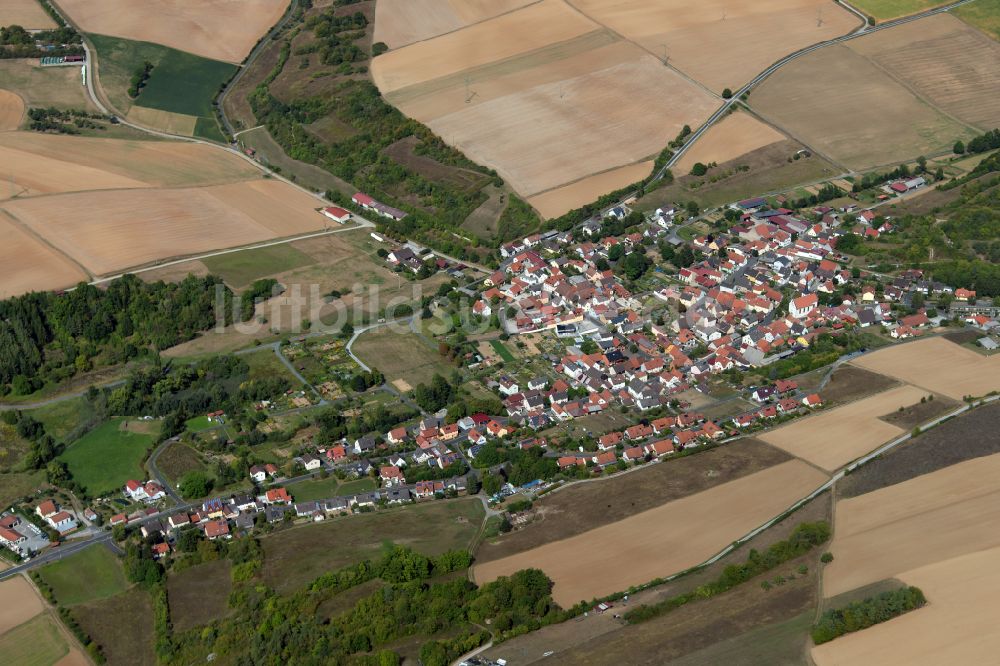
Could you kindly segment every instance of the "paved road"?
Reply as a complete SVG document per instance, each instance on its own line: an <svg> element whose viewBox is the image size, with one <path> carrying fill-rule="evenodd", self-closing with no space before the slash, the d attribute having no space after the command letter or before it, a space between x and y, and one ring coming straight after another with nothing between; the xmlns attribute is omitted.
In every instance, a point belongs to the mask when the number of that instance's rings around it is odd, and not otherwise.
<svg viewBox="0 0 1000 666"><path fill-rule="evenodd" d="M161 443L150 456L148 462L149 470L152 475L164 488L169 497L178 504L182 504L183 500L173 487L169 481L158 467L157 462L159 457L169 446L177 441L177 438L170 438Z"/></svg>

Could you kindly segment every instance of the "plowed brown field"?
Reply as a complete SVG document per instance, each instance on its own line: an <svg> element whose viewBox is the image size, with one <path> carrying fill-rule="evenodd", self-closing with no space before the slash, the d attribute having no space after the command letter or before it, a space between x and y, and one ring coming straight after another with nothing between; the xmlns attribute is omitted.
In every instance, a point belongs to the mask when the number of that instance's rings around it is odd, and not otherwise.
<svg viewBox="0 0 1000 666"><path fill-rule="evenodd" d="M773 517L822 484L828 477L801 461L792 460L573 537L510 556L475 566L472 575L479 584L527 567L541 568L555 583L553 594L555 601L565 608L583 600L602 596L686 569L703 561L733 541Z"/></svg>
<svg viewBox="0 0 1000 666"><path fill-rule="evenodd" d="M241 62L255 44L282 15L289 4L289 0L159 0L152 2L145 0L60 0L59 5L84 31L134 40L152 42L213 59L230 62Z"/></svg>

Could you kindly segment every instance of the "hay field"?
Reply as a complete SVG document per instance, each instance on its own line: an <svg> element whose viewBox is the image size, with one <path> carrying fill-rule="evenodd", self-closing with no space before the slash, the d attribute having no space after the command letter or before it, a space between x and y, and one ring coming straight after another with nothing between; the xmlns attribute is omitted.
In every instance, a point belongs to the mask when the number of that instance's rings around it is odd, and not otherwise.
<svg viewBox="0 0 1000 666"><path fill-rule="evenodd" d="M375 10L374 42L383 42L393 49L440 35L503 14L531 3L536 0L378 0Z"/></svg>
<svg viewBox="0 0 1000 666"><path fill-rule="evenodd" d="M87 189L123 188L148 186L171 187L228 183L259 176L259 171L241 158L209 146L187 142L127 140L44 134L33 132L0 132L0 164L13 165L12 173L4 174L5 180L9 174L31 191L26 194L46 194ZM7 194L0 187L0 198Z"/></svg>
<svg viewBox="0 0 1000 666"><path fill-rule="evenodd" d="M282 182L260 180L206 188L140 189L106 192L86 192L12 201L5 204L6 211L96 275L104 275L166 259L285 237L323 229L323 218L314 211L315 199Z"/></svg>
<svg viewBox="0 0 1000 666"><path fill-rule="evenodd" d="M3 280L0 280L0 300L32 291L60 289L72 286L88 278L87 274L77 265L65 256L37 238L0 211L0 237L3 241L0 245L0 264L3 268Z"/></svg>
<svg viewBox="0 0 1000 666"><path fill-rule="evenodd" d="M193 136L199 116L182 114L139 106L133 106L128 112L126 117L129 121L143 126L155 128L166 132L188 136Z"/></svg>
<svg viewBox="0 0 1000 666"><path fill-rule="evenodd" d="M1000 388L1000 356L984 357L971 350L939 337L934 337L891 347L860 357L851 364L892 377L960 401L966 395L981 396Z"/></svg>
<svg viewBox="0 0 1000 666"><path fill-rule="evenodd" d="M687 124L696 126L715 109L718 99L638 47L580 14L561 0L545 0L441 36L398 49L376 58L372 66L373 78L390 103L425 124L472 159L492 167L525 199L600 174L604 178L580 185L536 202L549 216L589 202L608 190L595 189L628 184L637 169L610 175L603 174L650 160Z"/></svg>
<svg viewBox="0 0 1000 666"><path fill-rule="evenodd" d="M795 60L777 71L750 96L750 105L760 116L853 170L905 161L919 155L932 155L949 150L956 139L967 140L976 134L973 130L951 119L921 99L866 58L846 46L838 45L819 50Z"/></svg>
<svg viewBox="0 0 1000 666"><path fill-rule="evenodd" d="M638 44L658 58L664 58L664 44L669 63L718 93L727 87L736 90L758 73L783 56L809 45L848 33L860 25L860 19L841 7L825 0L760 0L752 3L739 0L703 0L699 2L684 0L568 0L571 4L591 18Z"/></svg>
<svg viewBox="0 0 1000 666"><path fill-rule="evenodd" d="M918 94L943 111L984 131L1000 125L1000 68L1000 44L950 14L938 14L849 42L850 49L869 58L880 67L890 72Z"/></svg>
<svg viewBox="0 0 1000 666"><path fill-rule="evenodd" d="M801 461L789 461L578 535L511 556L474 566L473 575L478 584L527 567L541 568L555 583L553 594L555 601L566 608L582 600L605 595L689 568L709 557L736 539L773 517L822 484L828 477Z"/></svg>
<svg viewBox="0 0 1000 666"><path fill-rule="evenodd" d="M900 572L979 550L1000 546L1000 488L996 483L1000 470L1000 455L996 454L965 461L879 490L837 502L835 536L830 548L836 559L824 569L824 594L829 597L896 575Z"/></svg>
<svg viewBox="0 0 1000 666"><path fill-rule="evenodd" d="M33 587L24 576L19 575L0 582L0 635L40 614L44 609L44 605Z"/></svg>
<svg viewBox="0 0 1000 666"><path fill-rule="evenodd" d="M86 88L81 85L80 70L76 67L41 67L36 59L0 59L0 88L15 92L21 96L28 107L50 107L91 111L97 111L86 93Z"/></svg>
<svg viewBox="0 0 1000 666"><path fill-rule="evenodd" d="M0 26L7 26L18 25L29 30L52 29L57 27L55 22L43 9L37 0L5 0L0 5Z"/></svg>
<svg viewBox="0 0 1000 666"><path fill-rule="evenodd" d="M977 0L976 2L960 6L952 10L953 15L974 26L995 39L1000 40L1000 0Z"/></svg>
<svg viewBox="0 0 1000 666"><path fill-rule="evenodd" d="M146 0L61 0L60 7L86 32L156 43L208 58L235 63L242 61L255 44L282 15L289 4L288 0L161 0L151 3Z"/></svg>
<svg viewBox="0 0 1000 666"><path fill-rule="evenodd" d="M558 217L569 211L592 202L605 193L611 192L648 178L652 173L654 161L648 160L584 178L568 185L541 193L526 200L546 219Z"/></svg>
<svg viewBox="0 0 1000 666"><path fill-rule="evenodd" d="M674 169L679 176L688 173L693 165L699 162L706 164L713 162L722 164L758 149L788 139L782 133L745 112L734 112L725 117L722 121L712 126L677 162Z"/></svg>
<svg viewBox="0 0 1000 666"><path fill-rule="evenodd" d="M915 404L928 395L928 391L912 386L901 386L837 408L828 410L800 419L757 436L768 443L829 471L835 470L847 463L873 450L882 444L904 433L903 429L880 420L880 417Z"/></svg>
<svg viewBox="0 0 1000 666"><path fill-rule="evenodd" d="M0 89L0 131L6 131L16 129L20 124L24 116L25 110L25 106L21 97L11 91Z"/></svg>
<svg viewBox="0 0 1000 666"><path fill-rule="evenodd" d="M1000 632L996 632L996 619L1000 614L1000 605L996 592L1000 587L1000 548L992 548L937 562L897 575L904 583L919 587L925 594L929 602L925 607L856 633L850 634L811 649L811 656L817 666L835 666L859 664L878 664L884 666L939 666L943 664L995 664L1000 648Z"/></svg>

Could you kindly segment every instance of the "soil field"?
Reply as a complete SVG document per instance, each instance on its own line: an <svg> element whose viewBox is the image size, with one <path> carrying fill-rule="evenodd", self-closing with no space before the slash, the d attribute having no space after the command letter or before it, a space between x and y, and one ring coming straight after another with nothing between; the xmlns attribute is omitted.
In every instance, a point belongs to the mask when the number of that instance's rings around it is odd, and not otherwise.
<svg viewBox="0 0 1000 666"><path fill-rule="evenodd" d="M100 647L110 665L156 664L154 648L153 610L151 601L147 592L137 586L122 594L72 608L73 617Z"/></svg>
<svg viewBox="0 0 1000 666"><path fill-rule="evenodd" d="M114 189L149 186L166 187L221 184L258 177L261 172L240 158L211 147L187 142L118 140L43 134L32 132L9 132L0 134L0 163L16 165L13 174L21 196L95 189ZM0 188L0 199L9 197L9 188Z"/></svg>
<svg viewBox="0 0 1000 666"><path fill-rule="evenodd" d="M1000 470L1000 455L990 455L963 462L863 495L837 502L835 536L830 548L836 559L825 568L824 595L832 596L890 577L897 577L900 572L983 549L1000 546L1000 490L995 482Z"/></svg>
<svg viewBox="0 0 1000 666"><path fill-rule="evenodd" d="M55 22L45 11L37 0L5 0L0 7L0 26L8 26L17 25L29 30L51 29L57 27Z"/></svg>
<svg viewBox="0 0 1000 666"><path fill-rule="evenodd" d="M59 5L84 31L155 43L186 51L208 58L236 63L242 61L254 45L283 14L288 5L288 0L166 0L152 4L142 0L62 0Z"/></svg>
<svg viewBox="0 0 1000 666"><path fill-rule="evenodd" d="M967 460L1000 452L1000 438L985 436L982 434L996 432L1000 424L1000 404L991 404L974 410L925 432L860 468L838 483L838 496L843 497L853 497L908 480Z"/></svg>
<svg viewBox="0 0 1000 666"><path fill-rule="evenodd" d="M22 624L42 612L44 608L42 601L32 586L25 577L19 575L0 582L0 635L4 634L13 628Z"/></svg>
<svg viewBox="0 0 1000 666"><path fill-rule="evenodd" d="M960 401L965 395L982 396L1000 388L1000 356L986 357L942 338L935 337L901 345L892 346L852 361L854 365L887 375L930 391L939 393Z"/></svg>
<svg viewBox="0 0 1000 666"><path fill-rule="evenodd" d="M719 93L726 87L735 90L782 56L809 45L848 33L860 25L860 19L841 7L821 0L767 0L751 3L734 0L713 0L695 3L679 0L568 0L573 5L594 20L607 26L662 59L665 49L669 64ZM755 35L752 40L745 39L748 34ZM741 44L739 49L732 48L732 44Z"/></svg>
<svg viewBox="0 0 1000 666"><path fill-rule="evenodd" d="M195 627L205 625L228 614L228 600L232 587L230 572L231 562L226 558L193 566L167 577L167 591L170 609L171 622L175 631L182 632Z"/></svg>
<svg viewBox="0 0 1000 666"><path fill-rule="evenodd" d="M853 169L861 169L905 161L917 155L932 155L949 150L956 139L966 140L975 134L971 129L949 118L920 98L871 61L845 46L839 45L822 49L793 61L776 72L751 95L750 105L761 116L833 159ZM900 117L908 119L904 124L897 121ZM878 105L870 102L878 98Z"/></svg>
<svg viewBox="0 0 1000 666"><path fill-rule="evenodd" d="M663 205L696 200L703 206L716 206L730 203L763 193L778 192L791 186L828 179L841 173L843 169L816 155L789 161L804 145L792 140L786 140L763 147L728 162L723 163L708 172L707 177L680 176L671 185L654 190L641 199L638 205L641 210L652 210ZM729 174L715 182L711 182L710 178L722 174Z"/></svg>
<svg viewBox="0 0 1000 666"><path fill-rule="evenodd" d="M919 403L922 397L928 396L927 391L911 386L901 386L849 404L802 418L761 435L759 439L831 472L907 431L880 419L901 407L907 407Z"/></svg>
<svg viewBox="0 0 1000 666"><path fill-rule="evenodd" d="M648 160L587 177L570 184L538 194L527 200L545 220L558 217L569 211L592 202L607 192L611 192L648 178L652 173L654 161Z"/></svg>
<svg viewBox="0 0 1000 666"><path fill-rule="evenodd" d="M907 584L919 587L930 601L926 606L889 621L812 648L811 655L817 666L836 666L854 664L878 664L888 666L938 666L942 664L985 664L994 662L1000 647L1000 635L994 625L1000 609L996 592L1000 583L1000 549L992 548L937 562L898 575Z"/></svg>
<svg viewBox="0 0 1000 666"><path fill-rule="evenodd" d="M108 274L165 259L322 230L324 218L315 212L318 200L280 181L258 180L205 188L77 193L9 202L4 206L7 212L97 275Z"/></svg>
<svg viewBox="0 0 1000 666"><path fill-rule="evenodd" d="M529 566L544 570L554 582L553 599L566 608L584 599L599 597L694 566L736 539L782 511L826 481L824 474L800 461L789 461L784 463L575 536L506 558L476 565L473 571L476 582L490 581ZM609 566L609 562L628 562L628 566Z"/></svg>
<svg viewBox="0 0 1000 666"><path fill-rule="evenodd" d="M426 40L508 12L534 2L534 0L380 0L376 3L375 16L374 41L384 43L394 49L414 42Z"/></svg>
<svg viewBox="0 0 1000 666"><path fill-rule="evenodd" d="M651 509L710 489L789 460L788 454L749 437L707 451L646 466L628 474L572 485L557 492L551 493L536 501L531 513L531 521L527 526L482 544L475 554L478 563L495 560L580 534L604 525L608 525Z"/></svg>
<svg viewBox="0 0 1000 666"><path fill-rule="evenodd" d="M525 198L574 183L588 177L649 160L686 124L697 125L716 107L715 98L646 52L590 20L560 0L546 0L378 57L372 64L373 78L388 100L410 116L424 123L475 161L491 166ZM605 192L590 189L609 185L606 178L533 203L551 215L580 205ZM615 188L637 180L633 171L612 175ZM559 144L560 152L548 149Z"/></svg>
<svg viewBox="0 0 1000 666"><path fill-rule="evenodd" d="M699 162L706 165L712 162L720 164L738 158L745 154L774 143L788 139L782 133L745 112L734 112L725 117L722 121L714 125L679 159L674 168L679 175L688 173L694 164Z"/></svg>
<svg viewBox="0 0 1000 666"><path fill-rule="evenodd" d="M477 498L452 501L442 501L330 520L320 524L299 526L261 539L265 554L262 576L266 584L281 592L294 590L324 573L358 561L377 556L385 541L408 546L425 555L436 555L451 549L467 548L482 524L484 513L483 505Z"/></svg>
<svg viewBox="0 0 1000 666"><path fill-rule="evenodd" d="M833 406L842 404L885 391L900 384L890 377L844 364L836 370L822 389L822 398L826 406Z"/></svg>
<svg viewBox="0 0 1000 666"><path fill-rule="evenodd" d="M928 396L928 400L906 407L901 411L897 410L881 417L881 419L904 430L910 430L917 426L928 422L959 407L961 403L943 396L933 394Z"/></svg>
<svg viewBox="0 0 1000 666"><path fill-rule="evenodd" d="M25 106L23 101L20 96L8 90L0 89L0 131L6 131L18 128L24 116L25 110Z"/></svg>
<svg viewBox="0 0 1000 666"><path fill-rule="evenodd" d="M1000 96L994 93L1000 89L1000 44L959 19L947 14L938 14L849 42L851 49L869 59L944 112L985 131L1000 125Z"/></svg>
<svg viewBox="0 0 1000 666"><path fill-rule="evenodd" d="M5 240L0 246L0 265L4 266L4 278L0 284L0 298L7 298L28 292L66 288L87 280L88 275L80 266L58 251L39 239L0 210L0 234Z"/></svg>
<svg viewBox="0 0 1000 666"><path fill-rule="evenodd" d="M456 368L451 365L426 343L414 334L397 330L396 327L384 327L361 334L352 348L355 354L369 366L379 369L389 381L401 379L411 386L415 386L421 383L429 384L435 373L446 377Z"/></svg>

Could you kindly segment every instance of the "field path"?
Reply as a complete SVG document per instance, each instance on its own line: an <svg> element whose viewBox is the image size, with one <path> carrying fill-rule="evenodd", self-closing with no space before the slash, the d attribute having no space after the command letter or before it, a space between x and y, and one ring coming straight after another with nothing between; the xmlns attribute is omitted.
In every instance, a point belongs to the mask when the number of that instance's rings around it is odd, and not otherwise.
<svg viewBox="0 0 1000 666"><path fill-rule="evenodd" d="M0 209L0 214L13 223L18 228L60 256L64 258L76 267L92 281L95 277L93 273L71 256L67 254L47 239L40 235L28 225L27 225L8 210L4 209Z"/></svg>

